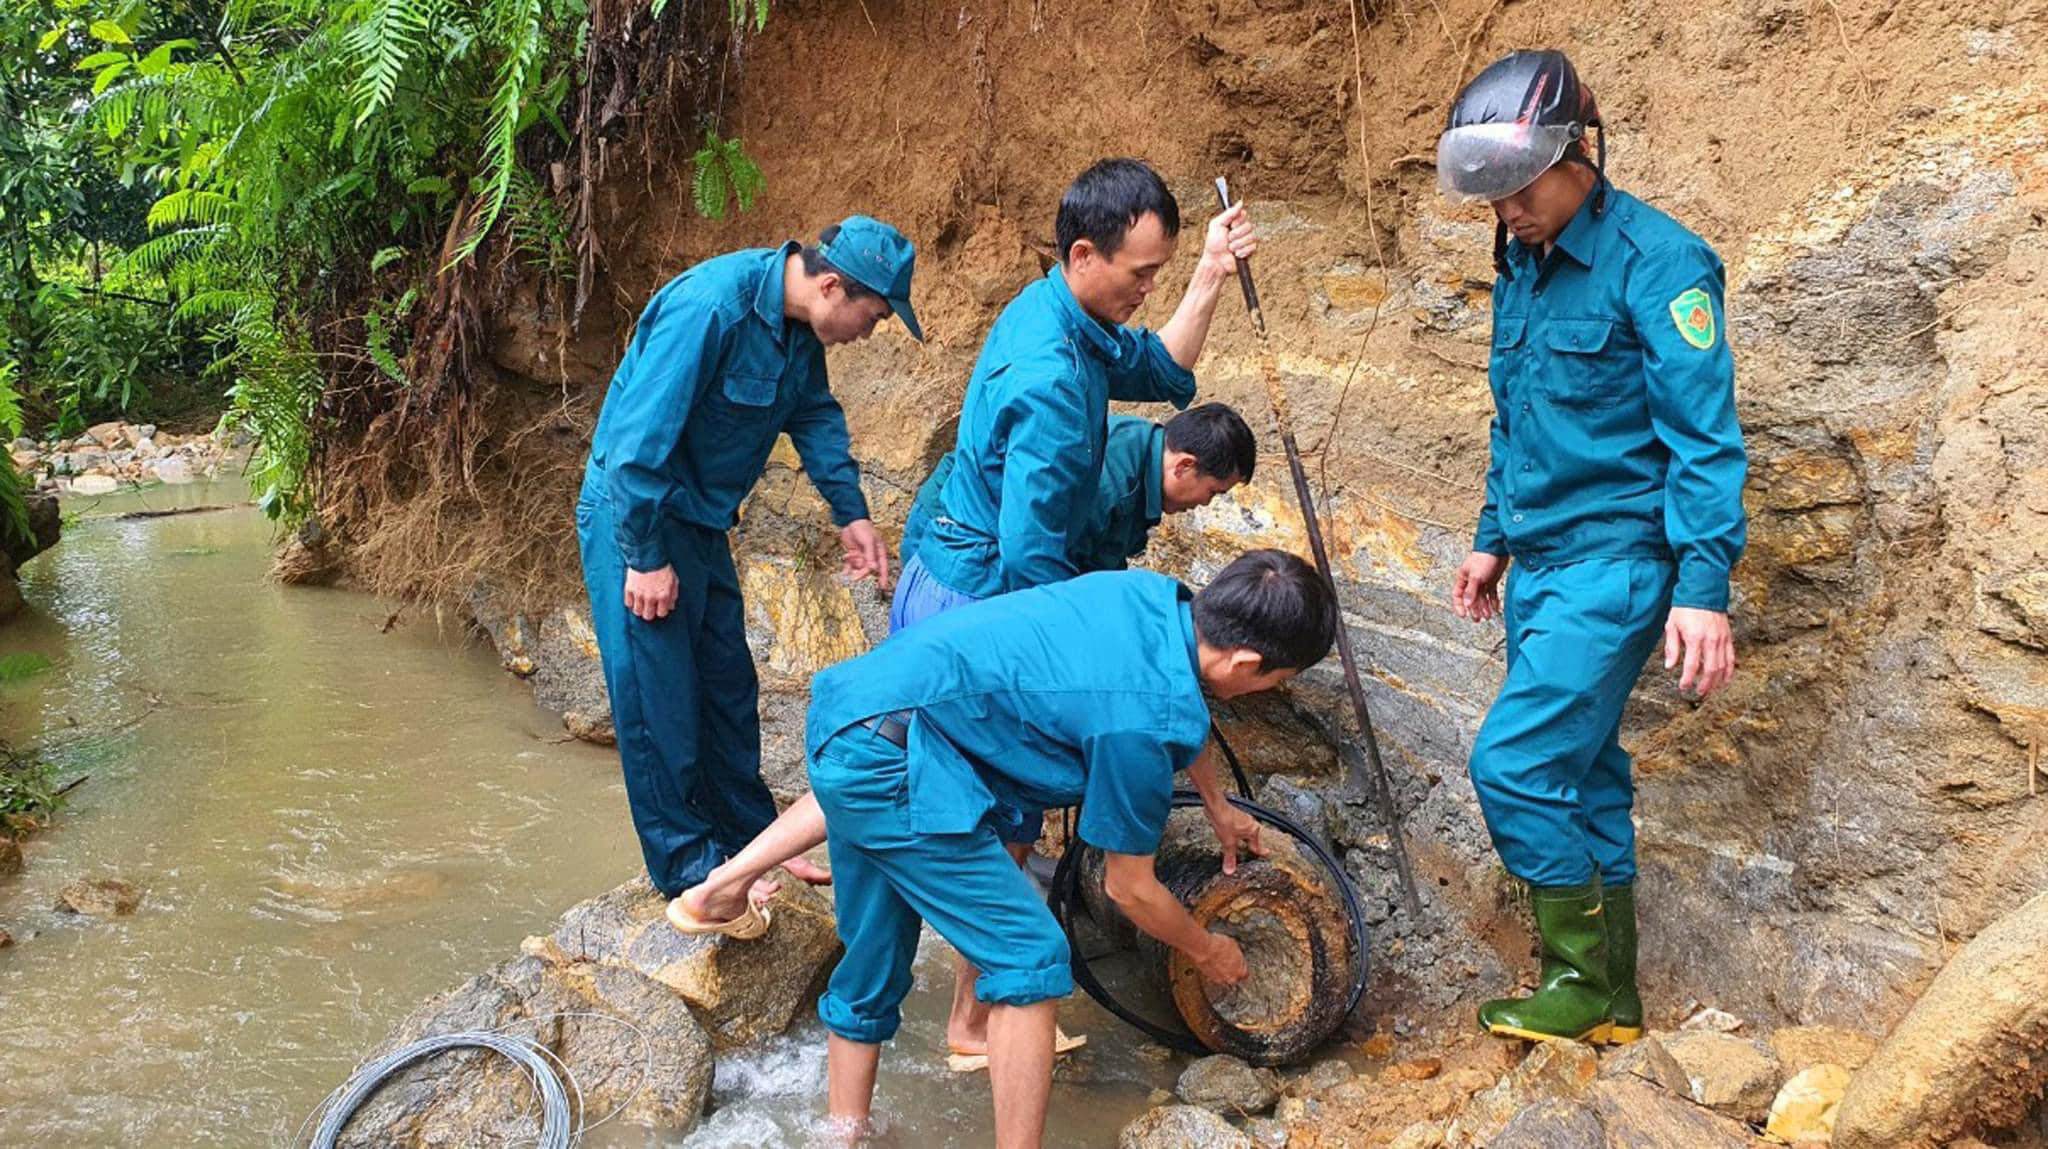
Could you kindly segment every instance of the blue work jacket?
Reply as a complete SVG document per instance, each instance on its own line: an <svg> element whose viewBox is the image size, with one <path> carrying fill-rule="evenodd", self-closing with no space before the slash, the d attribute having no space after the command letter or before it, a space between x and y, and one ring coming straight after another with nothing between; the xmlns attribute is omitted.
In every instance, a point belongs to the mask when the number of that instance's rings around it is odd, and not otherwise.
<svg viewBox="0 0 2048 1149"><path fill-rule="evenodd" d="M908 814L914 831L934 834L969 833L999 802L1010 809L1037 810L1082 804L1078 834L1107 852L1155 853L1169 811L1174 774L1192 764L1206 741L1209 717L1199 680L1197 645L1188 590L1170 577L1144 571L1099 572L958 607L907 628L865 655L825 669L814 677L805 741L813 753L837 732L873 716L908 713Z"/></svg>
<svg viewBox="0 0 2048 1149"><path fill-rule="evenodd" d="M1069 556L1081 572L1126 569L1130 560L1142 554L1163 513L1163 466L1165 428L1146 419L1119 415L1110 417L1102 468L1093 508L1083 528L1069 541ZM955 455L949 451L920 488L904 527L902 554L912 555L936 510L942 488L952 473Z"/></svg>
<svg viewBox="0 0 2048 1149"><path fill-rule="evenodd" d="M1675 606L1726 611L1730 572L1744 548L1746 452L1736 416L1733 361L1725 334L1723 264L1708 245L1669 217L1617 189L1608 188L1605 212L1596 213L1592 194L1544 258L1515 241L1506 248L1507 271L1495 283L1490 385L1495 406L1485 497L1473 548L1532 566L1551 566L1590 558L1659 557L1676 561Z"/></svg>
<svg viewBox="0 0 2048 1149"><path fill-rule="evenodd" d="M785 259L800 248L794 241L774 249L749 249L703 261L669 282L649 302L606 394L586 470L586 489L594 485L612 504L618 544L630 569L650 572L670 563L658 530L663 514L716 530L731 529L740 505L760 477L777 436L787 431L808 474L840 527L869 516L842 409L829 390L823 345L807 325L785 319L783 280Z"/></svg>
<svg viewBox="0 0 2048 1149"><path fill-rule="evenodd" d="M1101 324L1082 311L1057 267L1012 300L989 333L963 401L952 474L940 492L938 511L920 540L918 554L934 578L959 593L983 597L1070 578L1081 572L1069 547L1092 511L1102 467L1109 400L1167 401L1184 408L1194 395L1194 375L1174 361L1157 335L1143 329Z"/></svg>

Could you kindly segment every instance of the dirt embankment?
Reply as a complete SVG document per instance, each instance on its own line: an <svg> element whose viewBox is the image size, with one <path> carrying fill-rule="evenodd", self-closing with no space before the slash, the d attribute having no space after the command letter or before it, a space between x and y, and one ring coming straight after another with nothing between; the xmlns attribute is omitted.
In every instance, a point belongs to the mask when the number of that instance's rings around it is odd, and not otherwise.
<svg viewBox="0 0 2048 1149"><path fill-rule="evenodd" d="M1046 264L1056 197L1070 175L1102 154L1141 154L1170 176L1190 216L1205 215L1210 177L1226 174L1249 198L1262 233L1261 283L1313 475L1328 495L1332 544L1430 903L1420 924L1394 914L1383 837L1369 806L1343 801L1335 671L1235 721L1291 808L1326 824L1374 893L1378 1009L1421 1019L1495 986L1523 957L1464 769L1465 750L1501 673L1498 631L1455 621L1444 596L1477 510L1485 450L1489 221L1445 206L1433 192L1433 139L1457 82L1512 46L1563 46L1600 94L1614 179L1705 234L1727 260L1742 415L1752 449L1752 541L1734 607L1744 666L1733 689L1698 705L1652 673L1637 695L1627 736L1639 759L1647 983L1656 1014L1698 998L1762 1020L1884 1028L1956 944L2048 882L2048 800L2033 797L2027 758L2048 724L2048 359L2038 333L2048 197L2042 3L1753 0L1686 6L1482 0L1366 5L1181 0L1135 5L905 3L782 6L749 51L729 107L769 186L754 212L714 225L690 213L686 148L607 187L609 273L577 333L527 299L496 299L489 349L501 375L496 448L544 476L561 511L538 609L482 608L512 667L531 674L587 728L600 720L567 525L577 462L610 368L640 305L669 275L715 251L806 234L854 209L891 219L918 240L923 348L894 331L831 359L878 517L899 522L910 492L946 442L979 340L1002 303ZM770 757L789 762L808 673L871 642L879 620L870 592L836 585L823 510L784 453L746 510L740 538L757 648L769 685ZM1200 578L1248 544L1303 545L1276 457L1252 488L1174 526L1154 545L1154 566ZM1199 371L1202 390L1264 420L1248 324L1229 300Z"/></svg>

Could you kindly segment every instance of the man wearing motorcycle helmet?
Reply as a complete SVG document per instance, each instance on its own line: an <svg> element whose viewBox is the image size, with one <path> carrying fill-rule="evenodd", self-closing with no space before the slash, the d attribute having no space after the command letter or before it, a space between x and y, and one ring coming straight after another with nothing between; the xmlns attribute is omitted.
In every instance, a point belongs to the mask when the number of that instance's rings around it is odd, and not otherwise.
<svg viewBox="0 0 2048 1149"><path fill-rule="evenodd" d="M1480 1024L1494 1034L1540 1040L1632 1041L1643 1032L1643 1007L1637 990L1632 760L1619 741L1622 708L1660 637L1667 669L1679 667L1679 688L1706 695L1727 682L1736 665L1728 617L1730 571L1744 549L1746 456L1734 405L1733 364L1725 333L1723 265L1710 246L1669 217L1606 182L1604 131L1593 94L1560 51L1522 51L1495 62L1460 92L1438 145L1439 189L1454 200L1490 203L1496 218L1490 387L1495 404L1485 494L1472 552L1457 571L1452 606L1465 619L1504 618L1507 676L1471 750L1470 777L1505 868L1528 884L1542 944L1541 986L1531 995L1482 1005Z"/></svg>

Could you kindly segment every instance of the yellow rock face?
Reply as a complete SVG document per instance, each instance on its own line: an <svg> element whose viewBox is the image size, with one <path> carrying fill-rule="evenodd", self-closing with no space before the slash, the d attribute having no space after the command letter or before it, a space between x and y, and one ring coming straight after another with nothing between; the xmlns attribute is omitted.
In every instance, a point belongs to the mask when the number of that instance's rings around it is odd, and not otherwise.
<svg viewBox="0 0 2048 1149"><path fill-rule="evenodd" d="M1785 1084L1772 1104L1766 1129L1768 1134L1791 1144L1825 1142L1831 1139L1840 1101L1847 1089L1851 1075L1849 1070L1838 1064L1826 1063L1812 1066L1796 1075Z"/></svg>
<svg viewBox="0 0 2048 1149"><path fill-rule="evenodd" d="M761 559L747 562L740 573L751 623L760 622L774 637L766 649L756 645L755 658L771 670L806 677L823 668L865 652L869 646L848 589L825 569L803 569L799 564L779 559Z"/></svg>

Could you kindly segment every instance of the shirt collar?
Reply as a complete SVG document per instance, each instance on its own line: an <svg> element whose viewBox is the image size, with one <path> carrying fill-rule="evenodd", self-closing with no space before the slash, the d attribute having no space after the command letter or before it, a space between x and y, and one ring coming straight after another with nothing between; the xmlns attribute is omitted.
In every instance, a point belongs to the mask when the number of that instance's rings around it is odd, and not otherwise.
<svg viewBox="0 0 2048 1149"><path fill-rule="evenodd" d="M1606 214L1611 214L1614 196L1613 188L1607 189L1608 212L1596 214L1594 209L1601 197L1601 187L1597 186L1587 195L1578 210L1554 243L1554 247L1589 270L1593 267L1598 231ZM1510 238L1506 247L1508 262L1517 268L1539 262L1537 252L1516 238Z"/></svg>
<svg viewBox="0 0 2048 1149"><path fill-rule="evenodd" d="M1159 524L1163 515L1163 489L1165 428L1155 423L1149 430L1147 446L1143 458L1143 476L1141 482L1143 493L1145 522L1148 529Z"/></svg>
<svg viewBox="0 0 2048 1149"><path fill-rule="evenodd" d="M786 333L785 297L783 269L789 256L800 250L801 244L790 241L769 253L760 283L754 296L754 310L770 328L778 342L782 341Z"/></svg>
<svg viewBox="0 0 2048 1149"><path fill-rule="evenodd" d="M1588 269L1592 269L1598 231L1601 225L1601 218L1594 209L1601 200L1600 190L1597 186L1586 197L1576 214L1556 240L1555 247Z"/></svg>
<svg viewBox="0 0 2048 1149"><path fill-rule="evenodd" d="M1123 345L1106 326L1088 314L1075 297L1065 279L1063 265L1056 264L1047 272L1065 327L1079 335L1084 343L1100 357L1111 363L1120 362L1123 356Z"/></svg>

